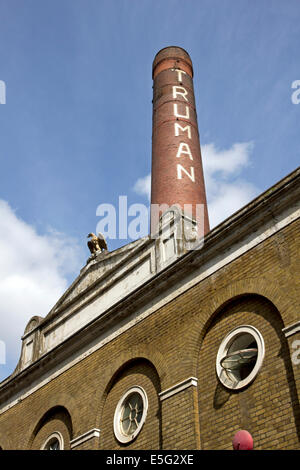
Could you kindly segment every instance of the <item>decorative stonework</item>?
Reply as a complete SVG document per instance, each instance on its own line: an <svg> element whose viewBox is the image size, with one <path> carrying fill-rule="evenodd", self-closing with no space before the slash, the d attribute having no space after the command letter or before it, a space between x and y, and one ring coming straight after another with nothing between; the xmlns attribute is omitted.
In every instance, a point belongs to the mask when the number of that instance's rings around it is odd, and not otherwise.
<svg viewBox="0 0 300 470"><path fill-rule="evenodd" d="M163 401L192 386L197 387L198 379L195 377L189 377L183 381L178 383L167 389L159 393L160 400Z"/></svg>
<svg viewBox="0 0 300 470"><path fill-rule="evenodd" d="M289 337L297 333L298 332L300 332L300 321L299 321L295 323L286 327L282 330L286 337Z"/></svg>
<svg viewBox="0 0 300 470"><path fill-rule="evenodd" d="M100 436L100 429L94 428L79 436L70 441L70 445L71 449L75 449L74 448L79 446L85 442L90 440L94 438L99 438Z"/></svg>
<svg viewBox="0 0 300 470"><path fill-rule="evenodd" d="M91 239L87 242L87 244L89 249L92 255L96 254L98 252L107 251L108 247L106 241L104 237L101 233L98 233L98 236L93 233L89 233L87 237Z"/></svg>

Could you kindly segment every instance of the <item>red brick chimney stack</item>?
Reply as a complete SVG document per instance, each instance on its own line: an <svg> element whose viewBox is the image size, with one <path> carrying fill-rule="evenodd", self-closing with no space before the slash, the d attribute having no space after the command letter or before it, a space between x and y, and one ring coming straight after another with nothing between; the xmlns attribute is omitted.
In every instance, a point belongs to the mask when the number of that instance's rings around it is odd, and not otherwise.
<svg viewBox="0 0 300 470"><path fill-rule="evenodd" d="M193 85L193 66L188 53L180 47L167 47L157 53L153 62L153 119L152 154L151 204L166 204L170 206L178 204L183 211L185 203L192 205L191 215L196 219L196 204L202 204L204 209L203 227L197 230L203 234L209 232L209 224L201 154Z"/></svg>

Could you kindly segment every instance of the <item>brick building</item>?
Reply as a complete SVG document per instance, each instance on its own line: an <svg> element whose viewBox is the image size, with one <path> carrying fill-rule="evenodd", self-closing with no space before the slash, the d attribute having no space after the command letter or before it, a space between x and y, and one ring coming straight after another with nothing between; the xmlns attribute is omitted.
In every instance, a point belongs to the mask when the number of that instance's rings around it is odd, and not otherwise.
<svg viewBox="0 0 300 470"><path fill-rule="evenodd" d="M299 449L300 416L299 407L300 381L300 322L299 318L300 250L299 243L300 221L300 169L296 170L215 228L209 231L200 151L194 102L187 112L181 108L192 94L192 66L188 54L181 49L171 47L159 52L154 61L154 106L152 202L161 204L166 196L170 209L163 212L159 220L158 235L145 237L111 252L98 252L91 256L75 281L45 317L33 317L26 326L22 340L21 357L14 373L0 384L0 448L8 449L232 449L232 437L242 428L252 434L255 449ZM204 209L200 222L204 240L197 238L198 246L182 229L189 216L175 206L176 202L192 204L190 215L195 219L194 205L200 203ZM162 145L166 145L163 154L178 177L165 183L168 173L158 182L163 161L159 153Z"/></svg>

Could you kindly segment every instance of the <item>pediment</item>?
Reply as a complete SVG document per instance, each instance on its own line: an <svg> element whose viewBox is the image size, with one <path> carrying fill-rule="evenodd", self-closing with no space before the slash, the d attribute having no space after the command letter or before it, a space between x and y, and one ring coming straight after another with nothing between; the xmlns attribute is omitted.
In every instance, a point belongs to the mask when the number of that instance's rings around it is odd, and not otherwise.
<svg viewBox="0 0 300 470"><path fill-rule="evenodd" d="M97 284L103 282L117 272L122 269L122 266L128 262L148 241L150 237L144 237L144 238L137 240L117 249L112 252L100 252L93 255L88 259L86 265L81 270L79 275L51 310L47 316L54 314L57 310L61 310L65 306L69 305L73 301L92 288Z"/></svg>

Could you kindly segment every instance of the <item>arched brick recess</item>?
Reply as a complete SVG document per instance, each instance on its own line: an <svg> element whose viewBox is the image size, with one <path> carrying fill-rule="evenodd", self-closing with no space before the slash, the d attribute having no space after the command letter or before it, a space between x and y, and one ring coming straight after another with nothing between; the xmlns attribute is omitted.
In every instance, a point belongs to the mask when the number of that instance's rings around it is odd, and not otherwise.
<svg viewBox="0 0 300 470"><path fill-rule="evenodd" d="M201 445L202 449L231 449L232 436L240 429L246 429L253 435L255 449L291 449L300 447L296 436L299 432L299 405L287 341L282 331L283 323L281 316L273 304L263 296L245 294L236 297L229 301L225 300L222 307L217 309L200 333L200 342L203 337L198 359L199 410ZM216 375L215 362L219 346L226 335L234 328L248 323L258 329L264 338L266 351L264 361L259 373L252 383L240 391L231 391L222 386Z"/></svg>
<svg viewBox="0 0 300 470"><path fill-rule="evenodd" d="M185 294L181 297L187 296L189 292L193 300L190 309L193 316L193 328L190 328L186 335L184 351L189 351L189 355L186 359L185 366L188 374L193 375L197 374L199 352L203 338L211 322L225 306L236 298L249 295L260 296L266 299L273 304L276 311L282 322L282 328L289 325L298 320L297 313L299 311L298 298L286 291L286 295L282 295L282 290L278 290L278 286L274 285L266 278L260 277L247 278L234 282L230 281L224 286L220 286L217 290L213 289L214 282L214 278L212 277L204 300L202 297L202 292L198 286L193 287ZM184 359L181 355L181 361Z"/></svg>
<svg viewBox="0 0 300 470"><path fill-rule="evenodd" d="M166 369L166 365L162 354L158 350L143 344L139 346L133 347L129 349L120 350L117 358L106 365L105 369L99 367L99 376L97 380L95 396L96 399L90 404L91 414L96 417L95 427L101 427L101 416L104 403L106 399L107 392L110 388L114 378L125 365L138 359L147 362L153 366L156 371L160 384L165 377L167 372Z"/></svg>
<svg viewBox="0 0 300 470"><path fill-rule="evenodd" d="M282 290L278 288L277 283L271 283L269 277L257 276L254 277L246 278L233 282L228 283L225 287L218 289L214 294L212 301L212 313L213 313L220 309L225 303L238 296L249 294L259 295L266 298L273 303L283 320L283 327L298 319L297 316L297 306L298 296L296 296L294 291L290 292L285 290L285 295L282 295ZM208 313L208 318L211 316Z"/></svg>
<svg viewBox="0 0 300 470"><path fill-rule="evenodd" d="M120 369L115 372L106 387L102 401L100 423L101 434L100 439L100 448L103 449L157 449L161 448L161 418L160 403L158 395L160 391L160 381L156 370L152 364L143 358L136 358L122 365ZM141 431L138 435L135 440L127 444L120 444L114 436L113 427L113 420L116 407L120 399L128 389L135 386L141 386L146 392L148 399L148 411L146 420Z"/></svg>
<svg viewBox="0 0 300 470"><path fill-rule="evenodd" d="M30 439L29 448L32 448L34 450L39 450L43 445L46 441L49 436L55 432L59 432L62 436L64 441L64 450L70 450L70 443L73 434L71 417L67 409L61 406L57 406L48 410L45 414L39 421L36 426Z"/></svg>
<svg viewBox="0 0 300 470"><path fill-rule="evenodd" d="M39 402L38 415L30 427L28 435L30 436L29 441L29 448L32 444L32 442L39 426L39 424L43 418L51 409L60 408L65 409L69 416L72 424L72 435L75 435L77 427L79 426L79 418L78 405L75 399L72 395L58 391L53 394L49 394L46 401L40 399Z"/></svg>

